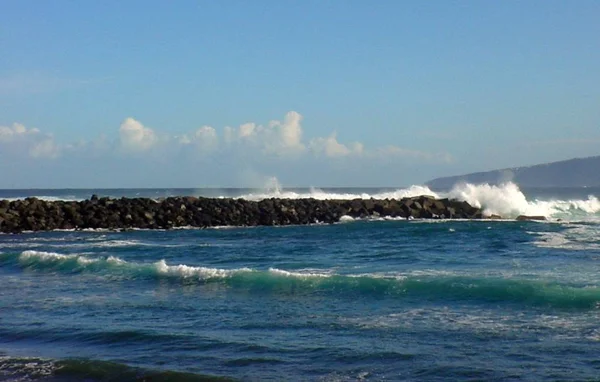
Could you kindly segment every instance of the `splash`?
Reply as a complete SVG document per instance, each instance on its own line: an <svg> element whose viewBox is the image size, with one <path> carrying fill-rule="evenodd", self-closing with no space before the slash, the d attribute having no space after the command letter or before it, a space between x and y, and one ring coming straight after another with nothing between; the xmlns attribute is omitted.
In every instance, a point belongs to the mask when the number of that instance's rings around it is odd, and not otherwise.
<svg viewBox="0 0 600 382"><path fill-rule="evenodd" d="M542 200L538 199L528 200L516 184L509 182L498 186L486 184L481 185L461 184L456 186L443 196L465 201L474 206L483 209L485 214L494 214L509 218L513 218L519 215L538 215L555 218L585 220L595 220L600 209L600 202L595 196L591 195L585 200Z"/></svg>
<svg viewBox="0 0 600 382"><path fill-rule="evenodd" d="M340 200L363 199L375 198L376 199L399 199L407 197L426 195L436 197L440 197L438 194L426 186L419 185L415 185L405 188L389 191L373 193L359 192L335 192L327 191L321 188L311 187L305 191L284 190L281 184L276 177L270 177L265 183L264 188L255 192L246 194L239 196L239 198L256 201L272 198L291 199L306 199L311 198L319 200Z"/></svg>
<svg viewBox="0 0 600 382"><path fill-rule="evenodd" d="M239 197L244 199L257 201L272 198L294 199L311 198L322 200L380 199L397 199L425 195L437 198L447 198L465 201L478 208L482 208L485 215L498 215L510 219L522 215L539 215L557 219L578 220L595 220L600 219L596 214L600 213L600 202L597 197L590 195L587 199L577 200L562 200L558 199L548 200L536 199L528 200L526 196L515 183L509 182L499 185L482 184L478 185L465 183L456 185L453 189L447 192L436 192L424 185L415 185L390 191L386 191L371 193L333 192L313 187L305 191L299 191L285 190L275 177L271 177L261 192L247 194ZM346 217L343 221L350 221Z"/></svg>

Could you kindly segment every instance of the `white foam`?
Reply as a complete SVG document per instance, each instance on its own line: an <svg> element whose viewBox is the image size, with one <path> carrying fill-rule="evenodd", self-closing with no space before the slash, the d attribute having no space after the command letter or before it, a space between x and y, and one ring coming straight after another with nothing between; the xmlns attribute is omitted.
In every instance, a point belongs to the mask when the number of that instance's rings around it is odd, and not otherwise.
<svg viewBox="0 0 600 382"><path fill-rule="evenodd" d="M96 240L97 241L76 242L61 244L49 244L45 245L46 247L57 248L117 248L121 247L142 246L151 246L153 245L140 242L136 240L108 240L104 241ZM165 245L159 245L162 247Z"/></svg>
<svg viewBox="0 0 600 382"><path fill-rule="evenodd" d="M90 247L119 247L136 246L140 244L140 242L136 240L110 240L106 241L100 241L89 243L82 244L85 246Z"/></svg>
<svg viewBox="0 0 600 382"><path fill-rule="evenodd" d="M269 273L279 276L290 277L304 278L311 277L331 277L333 273L331 271L323 270L306 269L294 271L289 271L283 270L276 268L270 268Z"/></svg>
<svg viewBox="0 0 600 382"><path fill-rule="evenodd" d="M119 265L126 264L127 262L117 257L111 256L110 256L106 259L107 263Z"/></svg>
<svg viewBox="0 0 600 382"><path fill-rule="evenodd" d="M45 263L52 263L70 260L75 260L79 265L84 266L91 264L98 263L102 259L85 257L82 253L76 254L71 254L67 255L53 252L38 251L32 250L23 251L19 256L19 260L24 262L31 261ZM127 262L116 257L111 256L106 259L107 263L123 265Z"/></svg>
<svg viewBox="0 0 600 382"><path fill-rule="evenodd" d="M28 260L33 259L41 261L52 261L70 259L78 257L80 255L67 255L51 252L40 251L30 250L22 252L19 258L24 261Z"/></svg>
<svg viewBox="0 0 600 382"><path fill-rule="evenodd" d="M53 375L57 368L53 361L40 358L24 357L15 358L7 356L0 356L0 379L15 382L39 380Z"/></svg>
<svg viewBox="0 0 600 382"><path fill-rule="evenodd" d="M370 194L366 193L335 193L313 188L306 192L285 191L275 178L265 190L240 196L240 198L257 201L272 198L290 199L311 198L322 200L380 199L398 199L426 195L436 198L447 198L465 201L478 208L482 208L486 215L499 215L510 220L520 215L537 215L556 218L584 220L597 217L589 216L600 212L600 201L597 197L590 195L586 200L528 200L516 184L511 182L496 186L487 184L476 185L472 184L458 184L449 192L435 192L426 186L416 185L391 191ZM343 219L350 221L347 217Z"/></svg>
<svg viewBox="0 0 600 382"><path fill-rule="evenodd" d="M96 259L92 259L81 256L77 257L77 263L81 265L86 265L98 262L100 260Z"/></svg>
<svg viewBox="0 0 600 382"><path fill-rule="evenodd" d="M546 336L552 338L574 338L598 341L600 333L596 327L595 311L587 314L562 316L556 315L541 315L530 317L521 314L499 315L497 311L483 309L476 312L466 312L445 307L430 307L426 309L419 308L403 310L395 313L379 316L364 316L341 319L342 323L363 329L398 328L408 329L436 327L447 332L469 332L490 333L517 336L521 333L535 333L539 337Z"/></svg>
<svg viewBox="0 0 600 382"><path fill-rule="evenodd" d="M183 277L184 278L196 277L202 280L218 278L225 278L241 272L251 272L253 271L249 268L231 269L233 270L215 268L201 267L197 267L180 264L171 266L167 264L164 259L155 263L154 266L156 270L159 274Z"/></svg>
<svg viewBox="0 0 600 382"><path fill-rule="evenodd" d="M564 234L557 232L539 232L541 233L534 233L539 236L539 239L533 242L534 245L543 248L567 248L567 246L571 247L573 246L569 245L570 241L566 237Z"/></svg>
<svg viewBox="0 0 600 382"><path fill-rule="evenodd" d="M256 201L273 198L288 199L304 199L311 198L319 200L341 200L364 199L399 199L409 197L425 195L429 195L438 198L438 194L429 189L427 186L415 185L405 188L392 191L372 194L364 193L338 193L328 192L315 187L310 188L308 192L300 192L286 191L280 186L273 188L261 192L248 194L240 196L239 198Z"/></svg>
<svg viewBox="0 0 600 382"><path fill-rule="evenodd" d="M533 215L557 218L573 218L582 219L595 217L589 215L600 212L600 202L596 197L591 195L585 200L528 200L516 184L511 182L496 186L485 184L481 185L465 184L457 185L448 193L441 196L466 201L473 206L484 209L484 214L490 215L494 214L509 218L513 218L519 215Z"/></svg>
<svg viewBox="0 0 600 382"><path fill-rule="evenodd" d="M55 201L81 201L85 199L81 198L77 198L73 195L58 196L36 195L31 195L25 196L19 196L7 198L2 199L12 202L13 201L23 200L27 198L35 198L40 200L52 202Z"/></svg>
<svg viewBox="0 0 600 382"><path fill-rule="evenodd" d="M552 248L572 250L592 250L600 249L600 230L598 226L594 225L582 225L568 224L570 225L565 225L566 229L559 232L528 232L529 234L537 236L539 238L532 243L539 247L548 248Z"/></svg>

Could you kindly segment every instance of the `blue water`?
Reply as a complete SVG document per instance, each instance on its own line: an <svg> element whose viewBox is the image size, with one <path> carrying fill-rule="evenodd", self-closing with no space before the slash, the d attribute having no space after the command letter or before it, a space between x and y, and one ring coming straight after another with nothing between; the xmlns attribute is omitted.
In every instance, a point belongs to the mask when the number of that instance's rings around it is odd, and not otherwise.
<svg viewBox="0 0 600 382"><path fill-rule="evenodd" d="M102 232L54 232L0 235L0 380L131 380L154 375L154 380L177 380L219 376L248 381L504 380L590 380L600 376L600 223L588 219L581 221L541 222L487 221L356 221L331 225L156 231Z"/></svg>

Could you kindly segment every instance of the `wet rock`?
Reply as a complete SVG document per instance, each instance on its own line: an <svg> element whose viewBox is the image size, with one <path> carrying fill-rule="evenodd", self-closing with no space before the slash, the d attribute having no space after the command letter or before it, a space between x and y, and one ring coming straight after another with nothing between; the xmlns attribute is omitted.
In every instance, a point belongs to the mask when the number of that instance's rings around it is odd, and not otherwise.
<svg viewBox="0 0 600 382"><path fill-rule="evenodd" d="M256 202L242 199L226 199L183 197L172 197L155 200L144 198L127 198L113 199L94 195L89 200L79 201L45 201L34 198L12 201L0 200L0 232L15 233L27 230L38 231L58 229L83 229L87 228L118 229L140 228L145 229L166 229L180 226L207 227L226 225L239 226L309 224L318 222L325 223L336 223L344 214L356 218L385 217L422 218L454 218L477 219L483 218L481 210L471 206L466 202L422 196L397 200L389 199L382 200L370 199L338 200L294 199L267 199Z"/></svg>
<svg viewBox="0 0 600 382"><path fill-rule="evenodd" d="M545 221L548 219L544 216L534 216L524 215L520 215L515 219L518 221Z"/></svg>

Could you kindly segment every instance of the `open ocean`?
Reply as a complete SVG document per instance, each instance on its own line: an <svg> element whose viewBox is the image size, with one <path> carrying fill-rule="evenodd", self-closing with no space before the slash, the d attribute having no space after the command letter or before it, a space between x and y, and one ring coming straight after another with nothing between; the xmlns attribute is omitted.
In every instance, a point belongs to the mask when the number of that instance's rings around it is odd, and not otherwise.
<svg viewBox="0 0 600 382"><path fill-rule="evenodd" d="M90 190L0 190L0 200L35 196L46 199L84 200L92 195L158 198L173 195L245 197L385 198L424 194L456 197L508 218L500 221L412 220L351 220L329 225L107 232L103 231L66 231L0 235L0 381L188 381L217 379L251 381L325 381L480 380L485 381L600 380L600 215L599 188L521 190L511 183L500 187L464 185L446 192L415 186L404 189L282 189L276 185L264 190L216 189ZM519 214L546 215L549 222L521 222L511 220Z"/></svg>

